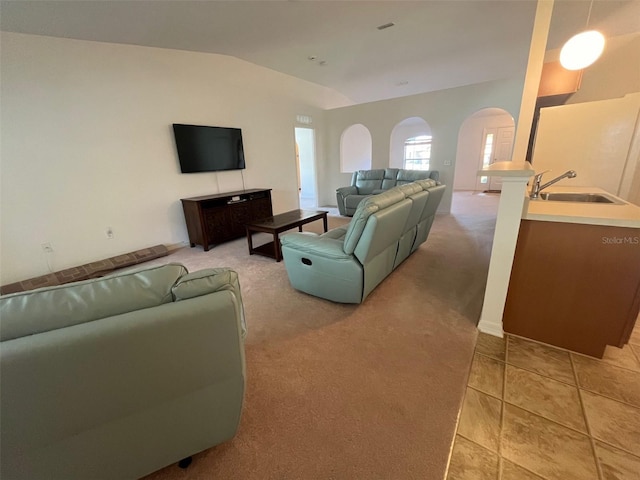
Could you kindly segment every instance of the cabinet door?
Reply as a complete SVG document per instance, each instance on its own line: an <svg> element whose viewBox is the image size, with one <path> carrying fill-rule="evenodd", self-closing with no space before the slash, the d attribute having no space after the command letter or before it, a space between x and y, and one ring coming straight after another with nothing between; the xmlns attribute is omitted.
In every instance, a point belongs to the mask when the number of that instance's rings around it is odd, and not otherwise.
<svg viewBox="0 0 640 480"><path fill-rule="evenodd" d="M256 199L252 201L252 220L257 220L262 218L269 217L273 215L272 210L272 206L270 197L266 197L264 198Z"/></svg>
<svg viewBox="0 0 640 480"><path fill-rule="evenodd" d="M589 355L601 358L607 345L622 347L628 339L640 306L640 229L610 226L523 220L520 229L503 316L504 331Z"/></svg>
<svg viewBox="0 0 640 480"><path fill-rule="evenodd" d="M229 206L228 210L230 215L230 228L233 233L234 237L239 237L246 234L245 224L250 222L252 220L251 211L251 201L237 203Z"/></svg>
<svg viewBox="0 0 640 480"><path fill-rule="evenodd" d="M209 243L217 244L230 239L235 238L231 220L228 209L224 208L212 208L204 211L204 217L206 236Z"/></svg>

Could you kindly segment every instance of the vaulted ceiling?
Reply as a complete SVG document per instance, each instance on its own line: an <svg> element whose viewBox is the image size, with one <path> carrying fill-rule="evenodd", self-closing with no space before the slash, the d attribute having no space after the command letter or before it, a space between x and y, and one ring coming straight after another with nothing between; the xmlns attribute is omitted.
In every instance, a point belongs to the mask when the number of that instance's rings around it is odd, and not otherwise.
<svg viewBox="0 0 640 480"><path fill-rule="evenodd" d="M113 1L1 0L0 5L0 29L7 31L106 42L138 45L231 55L256 64L335 89L357 104L498 79L522 73L526 65L536 6L536 0L354 1L197 1L183 0L161 1ZM640 0L596 0L592 8L588 26L600 28L606 35L617 35L640 31ZM591 4L587 1L556 0L547 48L557 48L568 38L585 27ZM377 28L392 23L388 28Z"/></svg>

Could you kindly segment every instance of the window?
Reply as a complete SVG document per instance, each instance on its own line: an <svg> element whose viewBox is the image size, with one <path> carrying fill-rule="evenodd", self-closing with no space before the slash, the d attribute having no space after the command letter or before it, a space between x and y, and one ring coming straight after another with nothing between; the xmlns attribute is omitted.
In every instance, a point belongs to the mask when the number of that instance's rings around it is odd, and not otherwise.
<svg viewBox="0 0 640 480"><path fill-rule="evenodd" d="M404 143L404 168L410 170L429 170L429 166L431 151L431 146L432 136L428 135L421 135L409 138Z"/></svg>
<svg viewBox="0 0 640 480"><path fill-rule="evenodd" d="M493 150L493 145L494 133L487 133L485 137L485 143L483 153L483 167L488 167L491 163L491 158ZM480 176L480 184L487 184L489 180L488 176Z"/></svg>

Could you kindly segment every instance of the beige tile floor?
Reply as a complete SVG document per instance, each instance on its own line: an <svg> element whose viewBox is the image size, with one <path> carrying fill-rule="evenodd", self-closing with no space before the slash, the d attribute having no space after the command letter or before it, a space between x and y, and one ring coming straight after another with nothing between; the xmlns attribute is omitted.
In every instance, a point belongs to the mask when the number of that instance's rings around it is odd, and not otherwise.
<svg viewBox="0 0 640 480"><path fill-rule="evenodd" d="M484 334L479 335L446 480L640 480L640 319L629 342L623 349L608 347L603 359L597 359L509 335L502 339Z"/></svg>

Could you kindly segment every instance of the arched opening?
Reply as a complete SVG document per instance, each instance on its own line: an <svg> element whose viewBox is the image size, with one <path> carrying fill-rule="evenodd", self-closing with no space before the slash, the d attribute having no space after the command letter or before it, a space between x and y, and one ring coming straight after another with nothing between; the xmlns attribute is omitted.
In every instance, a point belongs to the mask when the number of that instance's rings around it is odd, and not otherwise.
<svg viewBox="0 0 640 480"><path fill-rule="evenodd" d="M340 146L340 171L343 173L351 173L358 170L364 170L371 169L372 161L372 138L368 128L361 124L354 124L345 129L341 135Z"/></svg>
<svg viewBox="0 0 640 480"><path fill-rule="evenodd" d="M423 119L419 117L409 117L396 124L391 134L390 143L389 166L393 168L401 168L419 170L429 170L431 153L431 144L432 140L431 129L427 122Z"/></svg>
<svg viewBox="0 0 640 480"><path fill-rule="evenodd" d="M476 173L484 167L498 161L510 161L513 149L515 126L514 120L510 113L500 108L484 108L467 117L461 126L459 131L454 176L454 190L461 190L485 192L501 190L501 179L493 177L478 177Z"/></svg>

